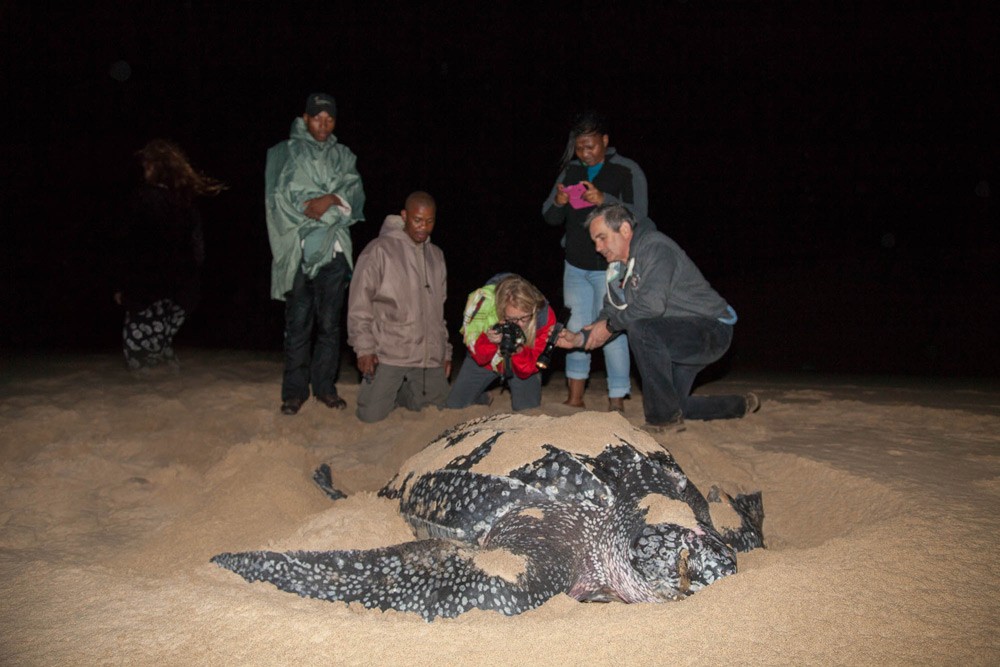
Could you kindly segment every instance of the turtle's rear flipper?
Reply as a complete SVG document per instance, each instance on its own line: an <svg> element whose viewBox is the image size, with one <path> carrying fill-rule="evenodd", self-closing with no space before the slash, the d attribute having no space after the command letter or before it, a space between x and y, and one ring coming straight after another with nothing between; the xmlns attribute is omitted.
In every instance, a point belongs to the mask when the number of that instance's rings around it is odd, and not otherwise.
<svg viewBox="0 0 1000 667"><path fill-rule="evenodd" d="M345 493L334 487L332 480L332 473L328 464L324 463L319 466L313 473L313 480L325 494L333 500L341 499L348 497Z"/></svg>
<svg viewBox="0 0 1000 667"><path fill-rule="evenodd" d="M417 612L428 622L439 616L454 617L473 608L492 610L508 615L514 615L538 606L562 590L529 562L521 574L491 574L478 564L477 559L492 571L497 561L489 559L496 551L467 549L447 541L434 539L407 543L391 547L364 551L223 553L212 558L212 562L239 574L248 581L266 581L283 590L303 596L334 601L359 602L368 608L389 609ZM508 551L499 557L511 556Z"/></svg>
<svg viewBox="0 0 1000 667"><path fill-rule="evenodd" d="M733 497L723 492L723 501L727 501L741 518L742 526L738 529L730 529L722 531L723 540L732 546L738 551L749 551L753 549L765 547L762 526L764 518L761 492Z"/></svg>

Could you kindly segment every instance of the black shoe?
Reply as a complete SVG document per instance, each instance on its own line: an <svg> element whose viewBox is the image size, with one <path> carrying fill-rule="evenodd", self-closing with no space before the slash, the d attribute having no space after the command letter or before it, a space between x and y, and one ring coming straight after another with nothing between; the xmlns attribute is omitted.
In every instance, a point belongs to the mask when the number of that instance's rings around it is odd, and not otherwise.
<svg viewBox="0 0 1000 667"><path fill-rule="evenodd" d="M280 410L282 414L290 416L297 414L304 403L304 399L296 398L291 398L283 401Z"/></svg>
<svg viewBox="0 0 1000 667"><path fill-rule="evenodd" d="M663 423L651 423L647 422L638 428L651 434L679 433L686 430L686 428L682 414L679 411L673 418Z"/></svg>
<svg viewBox="0 0 1000 667"><path fill-rule="evenodd" d="M317 396L317 399L328 407L338 409L343 409L347 406L346 402L336 394L329 395Z"/></svg>

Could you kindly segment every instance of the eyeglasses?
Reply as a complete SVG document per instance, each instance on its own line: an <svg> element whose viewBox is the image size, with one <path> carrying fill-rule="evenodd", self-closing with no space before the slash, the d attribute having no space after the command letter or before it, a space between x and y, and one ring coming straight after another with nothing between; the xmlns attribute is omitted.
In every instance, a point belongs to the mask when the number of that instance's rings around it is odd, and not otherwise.
<svg viewBox="0 0 1000 667"><path fill-rule="evenodd" d="M506 317L505 321L509 323L517 324L522 327L530 323L533 317L533 314L529 314L519 317Z"/></svg>

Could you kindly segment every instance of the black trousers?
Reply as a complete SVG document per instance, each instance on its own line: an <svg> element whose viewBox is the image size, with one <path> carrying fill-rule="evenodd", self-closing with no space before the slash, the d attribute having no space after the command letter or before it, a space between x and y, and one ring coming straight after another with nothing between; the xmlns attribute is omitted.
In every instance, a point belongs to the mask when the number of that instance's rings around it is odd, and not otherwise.
<svg viewBox="0 0 1000 667"><path fill-rule="evenodd" d="M337 394L335 385L340 363L341 314L345 298L349 269L345 256L339 252L332 261L319 270L315 278L309 280L301 270L297 272L291 292L286 293L284 346L285 362L281 394L282 401L294 398L305 400L309 397L311 384L313 396L331 396Z"/></svg>

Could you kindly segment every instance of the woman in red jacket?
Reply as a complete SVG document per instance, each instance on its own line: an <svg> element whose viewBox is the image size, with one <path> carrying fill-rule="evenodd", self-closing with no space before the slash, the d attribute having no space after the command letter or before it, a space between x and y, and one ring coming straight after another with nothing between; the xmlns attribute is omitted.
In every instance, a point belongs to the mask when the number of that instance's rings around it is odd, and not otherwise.
<svg viewBox="0 0 1000 667"><path fill-rule="evenodd" d="M493 293L495 308L488 309L486 322L476 317L478 313L474 303L467 309L465 327L468 353L445 403L448 408L462 408L473 404L488 405L493 401L487 390L498 381L504 382L511 391L512 409L516 411L540 406L541 399L541 377L537 363L556 321L555 314L540 291L528 281L516 274L502 274L495 277L481 291L487 296ZM473 319L479 319L481 333L470 335L470 324Z"/></svg>

